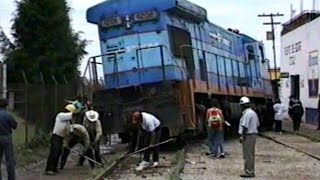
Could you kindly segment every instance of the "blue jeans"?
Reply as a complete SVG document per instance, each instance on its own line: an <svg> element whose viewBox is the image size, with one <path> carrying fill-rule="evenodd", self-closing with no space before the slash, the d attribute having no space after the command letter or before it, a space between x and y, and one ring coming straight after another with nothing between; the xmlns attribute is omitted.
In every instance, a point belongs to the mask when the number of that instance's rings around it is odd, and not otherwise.
<svg viewBox="0 0 320 180"><path fill-rule="evenodd" d="M7 172L8 176L8 180L14 180L15 178L15 163L13 147L11 136L5 135L7 136L0 136L0 161L2 160L3 154L5 155L6 163ZM0 180L2 179L1 174L1 170L0 173Z"/></svg>
<svg viewBox="0 0 320 180"><path fill-rule="evenodd" d="M218 153L224 153L224 149L223 145L224 141L224 133L223 131L213 130L209 129L208 132L208 138L209 150L211 154L218 155Z"/></svg>

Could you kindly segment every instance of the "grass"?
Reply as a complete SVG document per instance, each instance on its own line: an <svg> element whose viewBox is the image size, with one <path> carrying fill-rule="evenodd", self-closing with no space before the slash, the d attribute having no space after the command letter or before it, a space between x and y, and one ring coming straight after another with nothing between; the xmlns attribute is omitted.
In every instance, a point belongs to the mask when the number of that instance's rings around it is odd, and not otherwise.
<svg viewBox="0 0 320 180"><path fill-rule="evenodd" d="M26 145L26 122L25 120L14 113L11 112L11 113L16 121L17 121L18 125L17 129L13 131L12 135L13 143L15 147L21 147L25 145ZM28 137L29 141L35 137L35 127L30 125L28 127Z"/></svg>

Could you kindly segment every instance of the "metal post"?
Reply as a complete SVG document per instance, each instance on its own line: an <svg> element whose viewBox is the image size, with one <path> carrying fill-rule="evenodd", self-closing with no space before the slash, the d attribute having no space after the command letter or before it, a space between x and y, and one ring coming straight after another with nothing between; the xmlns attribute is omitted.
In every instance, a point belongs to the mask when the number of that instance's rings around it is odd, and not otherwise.
<svg viewBox="0 0 320 180"><path fill-rule="evenodd" d="M274 17L284 16L284 14L280 14L280 13L275 14L271 13L272 14L266 14L258 15L258 17L269 17L271 18L271 22L263 23L265 25L271 25L272 33L271 31L272 35L272 38L270 39L266 39L268 40L272 40L273 42L273 49L274 65L274 69L275 79L277 83L277 67L276 58L275 41L275 34L274 27L275 25L279 25L282 23L278 22L274 22ZM278 82L277 85L275 87L276 94L276 98L278 98L279 94L278 89Z"/></svg>
<svg viewBox="0 0 320 180"><path fill-rule="evenodd" d="M24 113L25 117L25 145L27 148L29 140L28 134L29 136L28 121L28 83L25 72L23 70L22 73L26 87L25 88L25 95L24 99L25 107L25 115Z"/></svg>
<svg viewBox="0 0 320 180"><path fill-rule="evenodd" d="M162 68L163 80L166 80L166 75L165 68L164 59L163 48L161 45L160 50L161 62Z"/></svg>
<svg viewBox="0 0 320 180"><path fill-rule="evenodd" d="M2 72L3 74L2 78L3 77L2 83L3 89L2 87L3 93L2 97L5 98L7 98L7 67L5 63L3 63L3 68Z"/></svg>
<svg viewBox="0 0 320 180"><path fill-rule="evenodd" d="M92 66L93 80L94 83L98 83L98 76L96 64L96 57L93 57L92 60L91 64Z"/></svg>
<svg viewBox="0 0 320 180"><path fill-rule="evenodd" d="M277 79L277 67L276 56L275 41L275 37L274 24L273 26L274 22L273 15L271 15L271 21L272 27L271 25L272 31L272 35L273 47L272 45L273 50L274 62L275 79Z"/></svg>

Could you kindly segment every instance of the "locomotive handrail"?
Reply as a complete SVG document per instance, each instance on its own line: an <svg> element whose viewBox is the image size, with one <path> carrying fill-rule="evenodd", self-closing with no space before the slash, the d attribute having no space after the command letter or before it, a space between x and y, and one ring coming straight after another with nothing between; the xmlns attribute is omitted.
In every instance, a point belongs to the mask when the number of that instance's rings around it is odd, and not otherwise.
<svg viewBox="0 0 320 180"><path fill-rule="evenodd" d="M136 50L150 49L153 48L164 47L167 51L171 57L174 61L177 66L188 74L188 72L184 69L186 68L180 67L179 63L178 65L176 59L172 53L169 49L170 48L164 45L156 45L158 46L153 46L138 48Z"/></svg>
<svg viewBox="0 0 320 180"><path fill-rule="evenodd" d="M163 45L158 45L154 46L140 47L135 49L137 54L138 51L146 49L151 49L160 48L160 53L162 54L161 57L162 64L163 76L164 81L165 79L165 66L164 61L163 52L161 53L162 48L166 49L166 50L173 61L180 70L182 72L186 73L187 76L189 76L189 72L183 67L178 64L175 57L173 55L167 46ZM137 55L135 56L137 56L138 59L139 57Z"/></svg>
<svg viewBox="0 0 320 180"><path fill-rule="evenodd" d="M115 51L109 52L103 54L92 56L88 58L86 67L83 73L83 77L85 77L87 73L88 69L90 71L89 74L89 79L92 80L92 70L90 64L90 63L99 64L103 64L95 61L93 60L99 57L103 57L106 56L122 54L126 52L126 49L123 48L121 49ZM138 57L137 63L139 63L139 57L138 52L145 49L151 49L160 48L160 52L162 48L166 49L167 52L173 61L177 66L180 70L182 72L183 72L188 75L188 73L185 68L181 67L177 62L176 59L169 50L169 49L167 46L163 45L155 45L157 46L153 46L139 47L135 48L137 59ZM165 71L164 66L165 68L164 61L164 57L161 57L163 71ZM163 72L163 78L165 81L165 72ZM117 66L116 63L115 66ZM140 66L140 64L137 65ZM141 68L139 67L138 67L139 69ZM114 73L116 73L115 71Z"/></svg>
<svg viewBox="0 0 320 180"><path fill-rule="evenodd" d="M183 48L189 47L189 48L205 52L209 54L218 55L224 58L227 58L232 60L233 61L240 62L245 64L249 64L249 62L239 60L233 59L230 58L223 55L220 55L216 53L201 49L188 45L184 44L186 45L181 45L180 48L181 54L181 58L185 59L182 57L184 57L183 54ZM257 57L261 57L260 56L253 54L254 55ZM251 52L250 54L252 54Z"/></svg>
<svg viewBox="0 0 320 180"><path fill-rule="evenodd" d="M223 57L221 58L231 60L231 66L233 70L233 62L243 63L243 65L246 65L249 69L250 77L252 77L252 79L255 79L259 81L261 80L264 81L268 79L265 79L265 78L257 76L253 76L250 61L251 59L248 59L248 61L242 61L237 59L233 59L225 56L224 55L220 55L216 53L198 48L194 47L190 45L185 44L180 46L181 59L185 59L184 54L183 48L189 48L213 55ZM230 78L234 79L233 80L233 83L235 84L235 80L237 76L234 75L234 73L233 71L231 76L226 75L228 74L226 73L225 75L221 75L226 78L226 82ZM219 68L217 68L218 74L218 85L219 89L221 88L220 81L220 77ZM248 53L254 55L256 58L252 59L254 60L258 57L259 58L260 56L250 53ZM240 72L238 72L238 78L241 77ZM230 85L226 84L226 87L229 88L229 86ZM245 87L249 87L247 84ZM271 79L270 78L269 76L269 82ZM265 86L263 82L263 87ZM226 72L226 68L224 68L225 70ZM194 77L191 78L194 79ZM235 89L235 85L232 86L234 86ZM269 66L269 61L268 64ZM204 56L203 58L205 58ZM257 71L257 69L255 70ZM206 73L208 73L207 71ZM255 72L257 73L259 72ZM206 81L208 81L207 79ZM207 83L208 85L208 82Z"/></svg>

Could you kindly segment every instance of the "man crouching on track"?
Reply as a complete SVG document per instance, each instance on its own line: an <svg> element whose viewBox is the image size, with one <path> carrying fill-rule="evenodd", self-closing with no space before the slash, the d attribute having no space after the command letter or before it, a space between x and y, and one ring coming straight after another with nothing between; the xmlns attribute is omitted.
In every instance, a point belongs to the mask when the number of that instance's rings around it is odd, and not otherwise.
<svg viewBox="0 0 320 180"><path fill-rule="evenodd" d="M132 120L133 124L140 124L142 129L142 134L144 141L144 147L149 147L158 143L159 143L160 137L161 135L160 120L151 114L145 112L141 112L137 111L132 114ZM143 160L135 170L140 171L146 168L150 165L150 149L148 149L144 151L144 155ZM159 158L159 146L158 146L151 148L153 151L153 163L152 167L157 167L159 163L158 164Z"/></svg>
<svg viewBox="0 0 320 180"><path fill-rule="evenodd" d="M242 108L242 116L240 120L239 129L239 134L241 135L240 139L240 143L242 143L244 162L244 169L245 173L239 176L242 177L246 177L248 178L255 177L254 167L255 161L255 145L258 132L259 120L257 114L252 110L250 100L248 97L242 97L240 100L240 104Z"/></svg>
<svg viewBox="0 0 320 180"><path fill-rule="evenodd" d="M89 141L90 143L89 136L89 135L85 126L78 124L74 124L70 126L70 134L69 136L65 138L64 143L63 153L61 157L59 170L60 169L63 169L65 165L71 149L77 144L79 143L83 145L83 150L82 154L89 157L89 158L93 158L92 152L87 150L90 150L90 146ZM92 168L94 167L94 163L90 161L90 164Z"/></svg>

